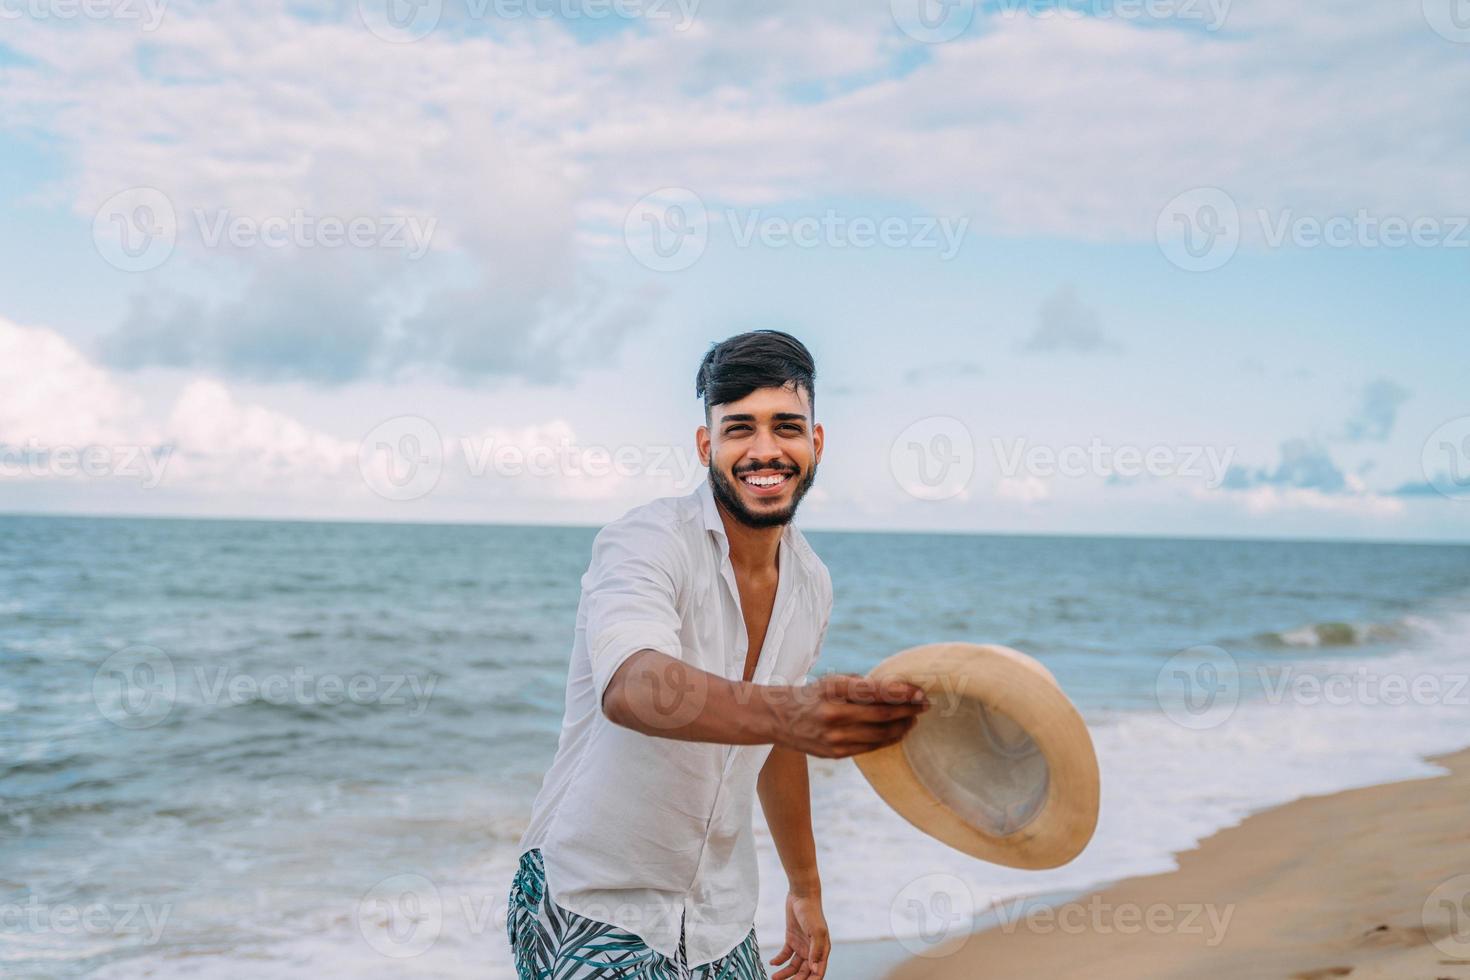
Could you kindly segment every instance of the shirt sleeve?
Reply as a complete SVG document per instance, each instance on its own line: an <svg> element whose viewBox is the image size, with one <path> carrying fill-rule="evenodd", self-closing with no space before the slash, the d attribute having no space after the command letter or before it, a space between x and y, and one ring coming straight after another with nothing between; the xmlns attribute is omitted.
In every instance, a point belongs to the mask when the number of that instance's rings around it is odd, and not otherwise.
<svg viewBox="0 0 1470 980"><path fill-rule="evenodd" d="M834 598L829 574L824 574L822 578L823 585L822 592L822 602L824 606L824 613L817 640L808 662L806 670L809 675L820 654L830 623L831 615L834 605Z"/></svg>
<svg viewBox="0 0 1470 980"><path fill-rule="evenodd" d="M677 607L678 584L682 579L683 559L675 531L650 522L621 520L603 528L594 541L591 561L582 581L587 650L599 704L614 673L634 653L649 648L676 658L682 658L679 630L681 622Z"/></svg>

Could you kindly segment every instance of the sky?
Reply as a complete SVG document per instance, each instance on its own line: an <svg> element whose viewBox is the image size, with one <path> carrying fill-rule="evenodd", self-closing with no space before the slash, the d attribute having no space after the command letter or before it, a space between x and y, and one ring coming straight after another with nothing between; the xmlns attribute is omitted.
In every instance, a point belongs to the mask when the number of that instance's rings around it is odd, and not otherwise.
<svg viewBox="0 0 1470 980"><path fill-rule="evenodd" d="M1254 0L802 0L368 0L320 4L173 0L0 0L0 512L596 525L697 483L695 370L710 344L752 328L786 329L813 351L826 452L798 522L806 528L1470 542L1470 0L1349 0L1325 6Z"/></svg>

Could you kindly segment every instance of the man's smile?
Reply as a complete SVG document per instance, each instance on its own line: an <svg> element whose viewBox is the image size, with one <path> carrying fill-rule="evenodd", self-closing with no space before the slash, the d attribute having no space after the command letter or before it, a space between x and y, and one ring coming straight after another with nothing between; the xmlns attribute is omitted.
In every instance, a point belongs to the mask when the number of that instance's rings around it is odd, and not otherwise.
<svg viewBox="0 0 1470 980"><path fill-rule="evenodd" d="M740 481L756 495L764 497L779 495L794 474L789 471L750 471L739 476Z"/></svg>

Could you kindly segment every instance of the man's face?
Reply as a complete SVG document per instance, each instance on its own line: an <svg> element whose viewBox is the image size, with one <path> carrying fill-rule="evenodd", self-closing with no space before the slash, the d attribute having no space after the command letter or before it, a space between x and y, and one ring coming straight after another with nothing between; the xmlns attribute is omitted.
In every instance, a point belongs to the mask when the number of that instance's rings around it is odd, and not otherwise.
<svg viewBox="0 0 1470 980"><path fill-rule="evenodd" d="M709 466L709 478L715 498L741 523L753 528L777 527L791 522L800 501L812 485L822 451L823 431L821 425L812 423L810 406L805 392L790 387L758 389L739 401L711 406L710 426L698 429L697 442L702 461Z"/></svg>

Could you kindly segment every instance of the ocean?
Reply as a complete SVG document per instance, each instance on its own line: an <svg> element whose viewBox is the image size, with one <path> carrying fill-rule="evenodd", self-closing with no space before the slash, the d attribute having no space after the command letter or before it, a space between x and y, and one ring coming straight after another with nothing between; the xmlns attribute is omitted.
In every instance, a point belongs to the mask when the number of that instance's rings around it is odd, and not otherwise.
<svg viewBox="0 0 1470 980"><path fill-rule="evenodd" d="M554 753L579 586L596 528L107 519L0 516L0 973L17 977L512 977L504 929L506 896L532 798ZM806 534L833 574L837 606L818 669L862 672L898 649L942 639L1006 644L1040 658L1089 721L1103 773L1102 816L1094 842L1071 866L1041 873L1001 869L947 850L886 809L849 761L813 760L813 808L827 916L837 943L896 937L917 953L935 938L920 918L942 896L956 928L968 928L1021 896L1063 893L1175 866L1172 855L1256 810L1298 797L1436 772L1423 756L1470 745L1470 547L1355 543L819 532ZM784 880L756 806L763 888L757 927L767 957L779 948Z"/></svg>

